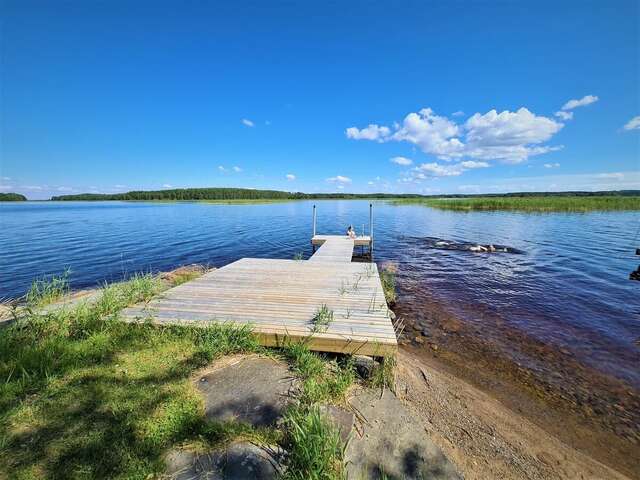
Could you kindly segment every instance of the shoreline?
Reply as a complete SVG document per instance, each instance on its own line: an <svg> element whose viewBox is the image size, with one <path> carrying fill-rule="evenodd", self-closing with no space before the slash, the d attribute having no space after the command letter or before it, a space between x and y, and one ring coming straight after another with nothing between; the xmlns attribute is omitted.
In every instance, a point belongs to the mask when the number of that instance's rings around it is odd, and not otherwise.
<svg viewBox="0 0 640 480"><path fill-rule="evenodd" d="M610 467L618 469L629 475L640 475L640 392L618 381L593 372L577 363L567 363L557 378L547 378L500 353L498 348L489 341L483 341L478 332L466 328L464 321L443 310L434 312L434 304L428 304L433 320L429 324L428 335L424 336L425 324L417 324L411 317L413 306L403 305L401 295L394 311L405 320L405 332L399 340L401 350L420 360L493 397L511 411L522 416L566 444ZM562 353L551 349L540 352L542 361L563 363ZM534 344L530 349L537 351Z"/></svg>

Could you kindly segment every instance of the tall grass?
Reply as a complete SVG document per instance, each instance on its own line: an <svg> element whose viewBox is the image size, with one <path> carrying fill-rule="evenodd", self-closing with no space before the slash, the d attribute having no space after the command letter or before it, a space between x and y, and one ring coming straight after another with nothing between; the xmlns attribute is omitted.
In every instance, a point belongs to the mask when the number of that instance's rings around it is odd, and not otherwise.
<svg viewBox="0 0 640 480"><path fill-rule="evenodd" d="M290 407L285 415L286 434L285 445L289 454L289 463L284 478L294 480L342 480L346 478L344 459L346 445L341 440L339 431L328 421L319 408L320 402L340 402L355 379L353 363L349 360L341 362L333 361L328 362L320 356L312 352L303 343L293 343L285 347L285 355L292 365L293 370L301 380L300 392L296 403Z"/></svg>
<svg viewBox="0 0 640 480"><path fill-rule="evenodd" d="M529 197L487 197L453 198L399 199L392 202L397 205L406 204L417 204L440 209L464 211L483 210L489 211L498 210L528 211L535 212L576 212L599 211L628 210L640 210L640 196L533 196Z"/></svg>
<svg viewBox="0 0 640 480"><path fill-rule="evenodd" d="M69 283L70 269L66 269L61 275L55 275L49 278L43 278L33 281L30 288L25 296L25 301L28 307L41 307L54 302L69 292Z"/></svg>

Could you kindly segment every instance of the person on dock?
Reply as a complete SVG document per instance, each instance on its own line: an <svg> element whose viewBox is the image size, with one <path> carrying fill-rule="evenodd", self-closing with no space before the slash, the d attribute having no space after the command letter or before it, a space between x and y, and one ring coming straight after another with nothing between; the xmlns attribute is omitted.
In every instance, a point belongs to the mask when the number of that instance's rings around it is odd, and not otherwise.
<svg viewBox="0 0 640 480"><path fill-rule="evenodd" d="M354 239L356 238L356 234L352 226L353 225L349 225L349 226L347 230L347 236L350 238Z"/></svg>

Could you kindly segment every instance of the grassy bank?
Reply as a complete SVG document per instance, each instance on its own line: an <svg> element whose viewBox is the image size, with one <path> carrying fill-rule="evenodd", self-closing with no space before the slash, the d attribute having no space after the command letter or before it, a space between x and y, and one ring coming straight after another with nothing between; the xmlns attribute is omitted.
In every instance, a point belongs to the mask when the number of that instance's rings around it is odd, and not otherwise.
<svg viewBox="0 0 640 480"><path fill-rule="evenodd" d="M502 210L540 212L573 212L631 210L640 210L640 196L533 196L529 197L489 197L404 199L392 201L395 205L414 204L449 210L468 211L481 210L487 211Z"/></svg>
<svg viewBox="0 0 640 480"><path fill-rule="evenodd" d="M344 445L336 431L324 420L319 405L328 402L340 403L356 376L349 357L336 358L312 353L304 345L292 344L282 350L261 348L250 329L224 325L197 327L123 323L117 313L126 306L153 298L168 286L155 277L144 275L120 284L105 287L96 301L45 313L35 307L49 302L60 293L60 279L53 288L41 282L32 291L31 301L16 322L0 330L0 478L32 479L49 478L151 478L164 471L163 457L169 449L190 444L212 448L237 439L282 445L289 453L286 477L293 479L344 479ZM300 388L280 427L253 428L245 424L211 422L204 417L203 401L191 380L195 372L222 356L242 352L259 352L285 359L302 382ZM384 382L389 373L381 368L373 382Z"/></svg>

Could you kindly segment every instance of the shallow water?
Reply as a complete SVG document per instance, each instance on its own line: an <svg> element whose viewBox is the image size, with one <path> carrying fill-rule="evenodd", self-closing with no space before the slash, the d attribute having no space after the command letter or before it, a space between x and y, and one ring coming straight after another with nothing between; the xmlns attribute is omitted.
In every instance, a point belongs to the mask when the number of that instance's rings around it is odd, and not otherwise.
<svg viewBox="0 0 640 480"><path fill-rule="evenodd" d="M396 206L377 201L374 208L375 260L397 262L401 312L416 322L425 317L425 299L441 302L478 334L494 340L496 347L519 362L543 373L555 367L507 342L502 332L507 330L552 348L570 352L573 359L638 387L640 383L640 283L628 280L628 274L640 261L634 254L634 240L640 220L638 212L613 212L538 214L506 212L452 212L411 205ZM70 267L72 287L81 288L124 278L135 272L167 270L184 263L203 263L218 267L243 257L293 258L298 251L310 256L311 217L312 203L318 204L318 233L341 233L352 223L358 232L368 228L368 201L318 201L254 205L225 205L190 203L59 202L0 203L0 298L21 296L35 277L59 273ZM506 246L515 253L471 253L467 247L476 244ZM457 248L442 248L445 241Z"/></svg>

